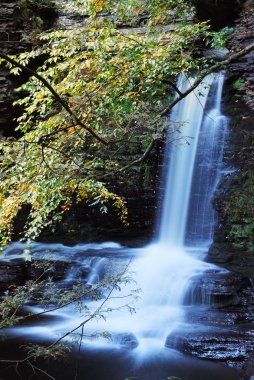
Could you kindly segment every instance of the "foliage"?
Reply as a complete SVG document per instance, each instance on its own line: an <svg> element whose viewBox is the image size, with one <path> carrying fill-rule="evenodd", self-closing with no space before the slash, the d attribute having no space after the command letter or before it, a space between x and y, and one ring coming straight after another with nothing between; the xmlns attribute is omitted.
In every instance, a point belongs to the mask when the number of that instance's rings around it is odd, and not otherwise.
<svg viewBox="0 0 254 380"><path fill-rule="evenodd" d="M107 314L119 308L115 303L113 308L110 304L112 290L121 292L121 287L134 282L132 279L132 273L129 269L129 263L126 265L113 265L109 264L105 274L101 280L92 285L87 283L77 278L75 283L70 288L65 289L56 282L52 281L52 275L55 271L54 264L46 260L32 262L30 270L35 275L23 285L17 287L14 285L2 296L0 304L0 329L13 326L24 320L45 314L51 311L57 310L69 305L74 305L77 313L80 313L86 322L85 323L95 318L101 318L106 319ZM133 289L122 297L130 299L124 306L120 306L132 313L134 310L133 306L138 297L139 289ZM21 311L30 299L35 304L41 307L43 311L36 314L25 314ZM97 301L102 302L96 310L89 307L89 301Z"/></svg>
<svg viewBox="0 0 254 380"><path fill-rule="evenodd" d="M31 344L27 346L26 345L26 349L28 357L33 360L37 360L39 358L58 360L62 360L66 358L67 357L67 353L70 351L70 347L63 345L59 344L52 347L46 347L42 345L37 345Z"/></svg>
<svg viewBox="0 0 254 380"><path fill-rule="evenodd" d="M235 248L236 248L252 252L254 248L254 176L253 171L250 170L243 173L238 179L241 184L237 190L231 191L231 193L225 209L230 227L229 238Z"/></svg>
<svg viewBox="0 0 254 380"><path fill-rule="evenodd" d="M185 19L189 19L194 13L193 9L188 1L182 0L119 0L121 1L113 0L73 0L66 6L71 8L72 10L76 8L80 13L96 16L103 14L104 16L106 14L112 16L117 23L127 23L130 25L136 25L143 21L148 22L149 25L162 24L168 24L177 20Z"/></svg>
<svg viewBox="0 0 254 380"><path fill-rule="evenodd" d="M48 12L48 16L51 17L57 14L58 8L55 2L51 0L21 0L18 6L22 13L23 12L28 12L28 13L30 17L30 21L36 22L35 18L37 17L38 19L38 15L43 15L43 12ZM42 19L41 22L43 22Z"/></svg>
<svg viewBox="0 0 254 380"><path fill-rule="evenodd" d="M244 80L240 78L239 78L233 82L233 87L234 89L239 91L240 90L243 88L244 84Z"/></svg>
<svg viewBox="0 0 254 380"><path fill-rule="evenodd" d="M128 287L120 295L121 288L128 284L134 284L131 271L129 269L130 262L124 265L115 265L109 264L105 274L101 280L92 284L85 283L84 279L77 280L70 288L63 288L62 283L54 282L51 277L55 270L54 263L45 260L41 256L39 259L31 262L30 271L31 279L27 281L24 285L18 287L14 284L1 296L0 309L0 328L3 332L0 339L5 340L4 329L29 321L39 320L43 316L65 307L72 306L72 310L79 316L79 323L70 330L66 332L62 332L62 336L58 336L55 341L48 344L29 344L24 346L20 346L19 349L22 359L4 359L2 354L0 362L15 366L15 375L19 366L26 373L32 372L31 376L38 375L38 378L42 374L49 378L54 379L51 375L42 368L37 366L38 359L57 360L64 360L68 358L68 354L74 346L76 344L79 351L84 339L94 339L102 337L109 340L111 337L110 333L103 331L99 331L87 333L85 329L88 323L92 320L101 318L105 320L108 314L117 310L126 310L130 312L134 311L134 302L138 298L139 290L135 289L130 290ZM35 305L41 308L41 311L29 312L23 308L30 302ZM65 339L68 337L71 338L71 342ZM119 299L118 304L115 298ZM120 301L124 298L124 303ZM93 303L96 299L98 303Z"/></svg>
<svg viewBox="0 0 254 380"><path fill-rule="evenodd" d="M211 45L213 48L220 49L225 48L228 38L233 32L234 30L234 28L230 27L225 27L219 31L214 33L213 36L212 40Z"/></svg>
<svg viewBox="0 0 254 380"><path fill-rule="evenodd" d="M49 19L53 19L57 16L59 9L58 5L52 0L22 0L18 2L16 6L19 11L19 18L22 19L23 25L26 32L23 37L25 39L29 39L29 37L26 33L30 32L30 37L39 33L46 28L49 23Z"/></svg>
<svg viewBox="0 0 254 380"><path fill-rule="evenodd" d="M36 57L44 57L44 63L38 68L37 73L47 80L71 109L73 114L68 113L38 78L32 77L19 89L20 99L15 103L25 111L18 119L17 134L15 138L2 140L0 144L3 155L1 168L0 219L0 228L3 245L10 240L15 219L19 211L26 207L29 213L25 228L25 238L32 240L39 236L43 228L60 221L73 204L82 203L100 208L101 212L107 212L108 207L114 210L123 223L127 223L127 212L124 200L114 190L116 181L124 181L120 170L124 156L118 153L124 147L124 151L135 151L138 146L144 152L151 141L160 139L167 119L161 117L162 109L172 100L169 88L178 72L185 72L188 76L194 71L207 67L207 60L198 54L200 41L207 42L212 36L206 23L191 23L188 18L192 11L187 1L141 0L116 1L91 0L75 2L89 10L90 16L85 27L72 30L44 33L38 36L38 46L30 52L23 53L14 58L24 65L29 66ZM131 18L131 14L145 15L147 19L146 26L141 33L117 30L115 18L100 17L101 12L116 16L120 20ZM16 75L20 74L20 69L8 64L12 73ZM163 25L176 21L169 28Z"/></svg>

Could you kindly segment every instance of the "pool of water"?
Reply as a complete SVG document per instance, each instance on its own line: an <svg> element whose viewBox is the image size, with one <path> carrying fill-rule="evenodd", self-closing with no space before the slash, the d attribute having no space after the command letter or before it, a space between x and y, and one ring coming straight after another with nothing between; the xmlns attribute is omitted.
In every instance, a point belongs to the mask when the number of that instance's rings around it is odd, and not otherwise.
<svg viewBox="0 0 254 380"><path fill-rule="evenodd" d="M221 364L216 364L191 358L180 353L174 350L163 348L153 351L152 356L148 355L141 360L130 350L125 350L117 348L87 349L85 347L79 352L73 350L66 360L36 362L36 366L47 372L57 380L123 380L127 379L148 380L168 380L170 377L175 380L241 380L237 370L227 367ZM27 380L31 378L43 380L49 378L44 374L37 370L38 377L33 373L33 369L28 365L20 365L17 369L12 363L3 363L1 373L1 379L8 380ZM5 358L9 357L11 359L18 358L20 354L19 347L30 342L25 339L18 339L14 337L6 340L4 344L1 344L1 353L5 352Z"/></svg>

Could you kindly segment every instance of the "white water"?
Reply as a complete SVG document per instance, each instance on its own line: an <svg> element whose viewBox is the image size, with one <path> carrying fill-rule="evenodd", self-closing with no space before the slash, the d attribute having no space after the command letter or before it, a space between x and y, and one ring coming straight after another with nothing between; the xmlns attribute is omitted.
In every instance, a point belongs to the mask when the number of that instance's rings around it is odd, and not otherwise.
<svg viewBox="0 0 254 380"><path fill-rule="evenodd" d="M182 247L184 242L185 232L193 172L196 155L199 134L203 118L204 110L210 87L213 80L213 76L207 77L202 86L199 87L186 98L177 104L171 116L171 123L180 123L181 127L181 134L177 133L174 134L176 142L172 144L172 149L166 151L166 163L169 161L168 169L163 178L166 184L165 188L162 217L160 222L159 243L162 243ZM193 79L187 80L185 76L181 76L178 85L181 92L186 91L193 83ZM183 139L178 144L177 141L179 137ZM187 137L189 145L184 141Z"/></svg>
<svg viewBox="0 0 254 380"><path fill-rule="evenodd" d="M138 282L144 294L140 314L131 325L132 331L137 327L135 332L142 348L147 347L147 337L157 343L163 345L167 336L184 320L183 299L192 277L215 267L200 260L206 253L213 235L215 220L215 215L211 203L212 196L220 177L224 141L227 130L227 120L221 113L221 101L224 78L223 73L215 76L210 76L193 92L175 107L170 119L171 123L181 125L181 133L175 131L175 142L170 148L166 149L164 174L162 180L164 194L157 241L147 249L146 257L139 260L137 264L137 276ZM193 83L193 79L187 79L181 75L177 86L182 93ZM209 92L213 97L206 108ZM188 240L188 247L185 240L187 236L192 236Z"/></svg>
<svg viewBox="0 0 254 380"><path fill-rule="evenodd" d="M199 135L199 139L197 147L195 167L193 173L191 196L191 201L189 205L188 216L185 231L185 244L197 246L208 245L212 242L214 229L216 222L216 215L211 201L214 193L218 185L223 169L222 164L224 144L227 133L227 127L228 121L226 117L221 114L221 101L224 79L223 74L219 74L215 79L209 95L210 104L207 104L207 111L204 117Z"/></svg>
<svg viewBox="0 0 254 380"><path fill-rule="evenodd" d="M184 321L183 299L192 277L214 267L202 261L212 238L215 220L214 212L211 206L211 198L220 177L223 147L227 126L226 119L221 113L220 107L223 82L223 74L214 76L209 76L204 83L175 107L170 119L172 124L182 125L181 134L175 133L176 139L182 138L166 150L162 186L164 190L164 197L159 225L159 233L153 244L141 250L133 250L133 256L139 256L133 262L131 267L138 285L128 284L122 291L120 299L118 292L114 292L109 306L118 308L126 303L133 288L142 288L141 300L135 304L136 314L131 315L122 310L107 316L107 320L93 321L86 326L86 334L106 330L113 334L129 333L134 334L139 344L135 352L143 354L164 346L167 336ZM72 255L80 268L88 264L92 267L89 283L94 283L103 271L103 265L109 261L102 255L93 260L86 258L80 259L86 251L111 249L113 257L115 253L119 260L118 251L125 251L122 247L111 243L100 245L81 245L74 247L65 247L61 245L34 245L36 251L50 250L65 255ZM15 332L52 339L77 326L84 320L84 316L75 312L74 308L68 307L51 314L62 318L61 319L41 327L27 327ZM187 80L183 75L179 81L178 86L183 93L194 80ZM65 282L72 281L76 275L75 269L68 272ZM89 306L96 309L99 303L91 302ZM187 135L189 144L183 142Z"/></svg>

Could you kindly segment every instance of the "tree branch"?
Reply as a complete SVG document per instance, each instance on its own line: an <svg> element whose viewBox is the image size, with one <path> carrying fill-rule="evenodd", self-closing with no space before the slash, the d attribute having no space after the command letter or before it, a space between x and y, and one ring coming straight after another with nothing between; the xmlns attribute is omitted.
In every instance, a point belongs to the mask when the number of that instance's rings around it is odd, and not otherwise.
<svg viewBox="0 0 254 380"><path fill-rule="evenodd" d="M218 62L206 70L202 71L199 76L194 82L192 86L188 88L185 92L181 92L175 84L171 81L167 81L168 84L173 87L178 95L161 113L160 116L163 117L167 115L177 103L188 95L194 90L196 89L206 76L216 71L222 67L227 65L233 61L247 54L254 49L254 42L245 48L235 53L230 54L225 60ZM145 152L139 159L135 160L129 164L119 170L122 172L127 169L131 167L144 161L149 155L154 146L155 140L152 140L150 144Z"/></svg>
<svg viewBox="0 0 254 380"><path fill-rule="evenodd" d="M157 139L153 139L150 143L148 147L144 153L141 157L131 162L131 163L120 169L120 172L122 172L127 169L146 160L153 148Z"/></svg>
<svg viewBox="0 0 254 380"><path fill-rule="evenodd" d="M110 290L109 291L102 302L98 307L88 318L83 321L77 326L63 335L50 345L49 344L48 348L51 348L58 344L61 341L72 334L76 331L81 328L91 320L98 316L103 307L108 301L110 299L113 292L116 288L116 287L123 277L124 275L127 271L130 265L131 261L132 260L130 260L121 273L118 274L114 280Z"/></svg>
<svg viewBox="0 0 254 380"><path fill-rule="evenodd" d="M26 67L7 55L1 52L0 53L0 58L10 63L14 66L19 68L23 71L27 72L30 75L38 79L51 93L54 97L57 102L69 113L76 122L77 124L83 128L88 132L95 138L102 143L108 146L108 142L102 138L95 132L89 127L84 124L80 119L78 116L76 116L69 106L60 96L49 83L46 79L42 77L42 76L31 69Z"/></svg>
<svg viewBox="0 0 254 380"><path fill-rule="evenodd" d="M182 95L182 93L179 89L173 82L169 80L165 80L164 82L173 88L177 94L181 97Z"/></svg>
<svg viewBox="0 0 254 380"><path fill-rule="evenodd" d="M252 43L245 48L239 51L240 52L233 53L226 58L225 60L218 62L212 66L208 69L201 72L199 76L194 82L192 86L188 88L185 92L181 93L181 96L178 91L176 92L180 95L179 96L174 99L161 113L161 116L166 116L178 102L184 98L188 95L194 90L195 90L205 77L206 76L210 74L227 65L233 61L245 55L251 51L254 50L254 43Z"/></svg>

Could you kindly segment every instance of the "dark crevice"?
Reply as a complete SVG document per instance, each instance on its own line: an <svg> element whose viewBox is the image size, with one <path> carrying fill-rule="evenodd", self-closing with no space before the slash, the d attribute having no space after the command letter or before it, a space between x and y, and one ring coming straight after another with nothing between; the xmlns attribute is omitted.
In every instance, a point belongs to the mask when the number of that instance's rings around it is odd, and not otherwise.
<svg viewBox="0 0 254 380"><path fill-rule="evenodd" d="M196 10L197 18L202 21L209 21L209 22L214 30L218 30L226 26L233 26L235 21L238 16L244 2L244 0L193 0L194 6L195 4Z"/></svg>

